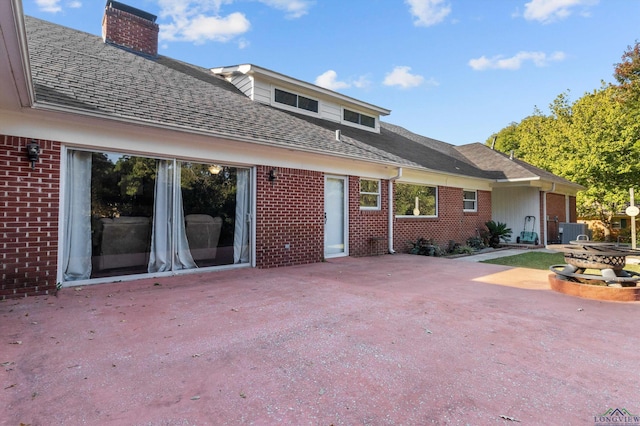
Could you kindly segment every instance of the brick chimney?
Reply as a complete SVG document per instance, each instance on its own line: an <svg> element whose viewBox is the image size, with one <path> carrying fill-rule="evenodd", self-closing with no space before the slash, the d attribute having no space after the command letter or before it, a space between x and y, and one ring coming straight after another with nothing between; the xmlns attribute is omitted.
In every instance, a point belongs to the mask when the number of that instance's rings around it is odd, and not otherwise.
<svg viewBox="0 0 640 426"><path fill-rule="evenodd" d="M146 56L156 57L158 49L158 38L159 26L155 22L157 17L151 14L116 1L108 0L106 4L102 25L102 33L104 42L118 46Z"/></svg>

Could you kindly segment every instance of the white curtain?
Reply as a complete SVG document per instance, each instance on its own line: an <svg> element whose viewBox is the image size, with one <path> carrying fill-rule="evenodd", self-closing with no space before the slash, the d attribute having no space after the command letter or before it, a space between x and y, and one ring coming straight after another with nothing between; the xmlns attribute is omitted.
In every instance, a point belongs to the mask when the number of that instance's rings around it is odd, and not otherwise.
<svg viewBox="0 0 640 426"><path fill-rule="evenodd" d="M149 273L185 269L189 269L197 267L190 253L186 236L180 184L180 165L177 164L175 176L173 172L173 161L167 160L158 160L154 197L154 208L150 257L148 268ZM172 235L175 235L175 248L173 244ZM175 205L174 201L174 189L175 187Z"/></svg>
<svg viewBox="0 0 640 426"><path fill-rule="evenodd" d="M64 241L63 277L64 281L71 281L89 279L91 275L91 257L92 253L91 238L91 177L92 153L69 150L67 156L67 172L65 188L65 206L64 210L66 213L64 221L65 226Z"/></svg>
<svg viewBox="0 0 640 426"><path fill-rule="evenodd" d="M234 238L234 263L245 263L249 262L249 249L250 219L249 221L250 193L249 188L250 174L248 169L237 169L236 204Z"/></svg>
<svg viewBox="0 0 640 426"><path fill-rule="evenodd" d="M180 163L176 163L177 165L175 181L175 210L174 208L175 225L174 229L176 240L176 250L174 260L174 269L189 269L198 268L192 256L186 234L184 212L181 184L181 167Z"/></svg>

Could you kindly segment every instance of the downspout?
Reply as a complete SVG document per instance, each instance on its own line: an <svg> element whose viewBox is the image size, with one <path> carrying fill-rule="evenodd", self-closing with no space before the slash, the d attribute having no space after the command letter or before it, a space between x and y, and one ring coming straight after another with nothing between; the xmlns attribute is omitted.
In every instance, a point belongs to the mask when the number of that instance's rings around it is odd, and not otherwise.
<svg viewBox="0 0 640 426"><path fill-rule="evenodd" d="M393 247L393 236L394 222L393 199L393 182L398 179L402 177L402 167L399 167L396 176L392 177L388 180L388 250L390 254L395 254L395 251Z"/></svg>

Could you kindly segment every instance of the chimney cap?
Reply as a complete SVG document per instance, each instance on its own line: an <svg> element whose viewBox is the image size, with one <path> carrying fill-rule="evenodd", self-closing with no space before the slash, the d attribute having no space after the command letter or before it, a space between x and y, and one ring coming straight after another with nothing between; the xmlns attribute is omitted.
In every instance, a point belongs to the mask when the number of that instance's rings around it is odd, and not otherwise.
<svg viewBox="0 0 640 426"><path fill-rule="evenodd" d="M144 19L155 23L157 16L136 8L127 5L117 1L112 0L108 0L106 4L106 8L112 7L112 8L126 12Z"/></svg>

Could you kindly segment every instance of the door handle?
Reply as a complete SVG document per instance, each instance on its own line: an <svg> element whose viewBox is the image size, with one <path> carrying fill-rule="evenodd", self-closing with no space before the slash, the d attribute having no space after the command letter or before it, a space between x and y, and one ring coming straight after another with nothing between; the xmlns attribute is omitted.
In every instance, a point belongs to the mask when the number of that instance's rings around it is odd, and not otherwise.
<svg viewBox="0 0 640 426"><path fill-rule="evenodd" d="M327 222L327 215L325 211L324 213L324 224L328 223Z"/></svg>

